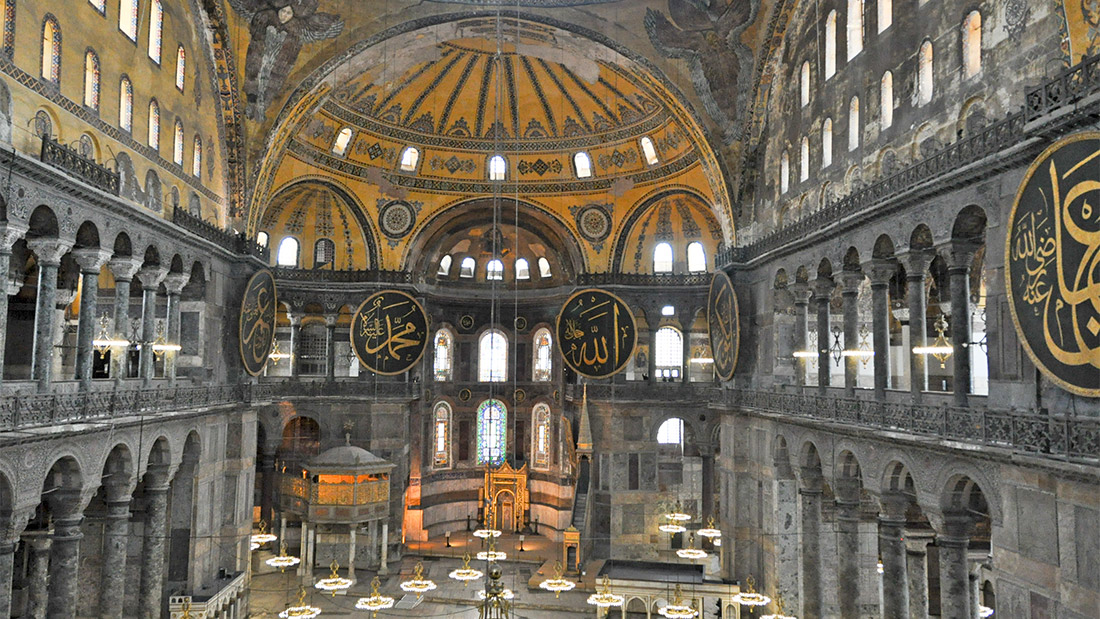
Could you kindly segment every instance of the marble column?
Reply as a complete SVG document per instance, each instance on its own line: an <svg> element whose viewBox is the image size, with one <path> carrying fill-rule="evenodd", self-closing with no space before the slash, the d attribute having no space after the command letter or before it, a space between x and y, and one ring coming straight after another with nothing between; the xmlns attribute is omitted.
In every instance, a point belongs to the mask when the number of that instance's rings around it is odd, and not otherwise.
<svg viewBox="0 0 1100 619"><path fill-rule="evenodd" d="M98 298L98 280L101 269L111 257L111 251L97 248L81 248L73 251L73 256L80 268L81 276L80 310L78 324L76 370L76 377L80 382L81 390L90 391L95 351L93 344L97 328L96 321Z"/></svg>
<svg viewBox="0 0 1100 619"><path fill-rule="evenodd" d="M159 619L161 615L162 592L166 570L165 561L165 551L167 531L167 509L169 486L168 474L157 474L151 479L148 472L144 489L146 503L145 508L144 537L141 556L142 562L139 589L139 602L143 619Z"/></svg>
<svg viewBox="0 0 1100 619"><path fill-rule="evenodd" d="M12 594L12 586L15 569L15 552L21 535L33 513L29 512L6 513L1 523L0 535L0 618L11 618Z"/></svg>
<svg viewBox="0 0 1100 619"><path fill-rule="evenodd" d="M336 330L338 314L325 314L325 320L327 333L326 352L326 380L331 381L335 381L335 370L336 360L335 358Z"/></svg>
<svg viewBox="0 0 1100 619"><path fill-rule="evenodd" d="M858 482L855 482L854 497L841 490L842 483L852 482L856 480L837 480L837 558L837 582L838 604L841 617L859 618L860 614L860 588L861 570L860 537L859 532L860 510Z"/></svg>
<svg viewBox="0 0 1100 619"><path fill-rule="evenodd" d="M139 359L139 365L143 388L150 388L153 382L155 371L153 343L157 338L155 330L157 288L167 274L167 268L156 265L146 265L141 268L137 275L141 282L143 295L141 336L142 344Z"/></svg>
<svg viewBox="0 0 1100 619"><path fill-rule="evenodd" d="M356 547L356 542L357 524L351 524L349 527L349 553L347 566L348 574L348 578L352 580L356 580L355 571Z"/></svg>
<svg viewBox="0 0 1100 619"><path fill-rule="evenodd" d="M0 290L0 321L3 325L0 329L0 385L3 385L4 353L5 353L8 322L8 302L9 304L7 285L11 262L11 251L14 244L25 235L27 228L26 224L18 224L10 221L0 225L0 287L4 288ZM0 617L6 616L0 613Z"/></svg>
<svg viewBox="0 0 1100 619"><path fill-rule="evenodd" d="M968 395L971 390L971 375L970 346L971 336L969 279L973 257L979 246L971 243L962 243L956 242L951 245L949 253L950 259L948 270L950 281L951 313L950 321L953 350L953 393L955 406L964 407L968 406Z"/></svg>
<svg viewBox="0 0 1100 619"><path fill-rule="evenodd" d="M273 529L274 524L275 489L276 483L276 462L273 449L264 445L258 445L261 452L259 455L260 469L262 475L261 486L261 519L267 519ZM280 544L285 537L280 535Z"/></svg>
<svg viewBox="0 0 1100 619"><path fill-rule="evenodd" d="M872 319L874 386L875 400L884 401L889 384L889 354L890 350L889 315L889 283L896 271L896 264L891 260L873 259L865 270L868 274L872 291Z"/></svg>
<svg viewBox="0 0 1100 619"><path fill-rule="evenodd" d="M83 518L81 512L55 518L49 564L49 594L47 606L47 614L50 619L73 619L76 615L79 584L78 579L80 542L83 537L80 526ZM73 499L79 504L80 498Z"/></svg>
<svg viewBox="0 0 1100 619"><path fill-rule="evenodd" d="M301 349L300 345L301 331L301 323L303 316L302 311L288 310L287 315L290 323L291 335L291 344L290 348L291 358L291 374L292 378L298 378L300 374L300 359Z"/></svg>
<svg viewBox="0 0 1100 619"><path fill-rule="evenodd" d="M906 548L906 568L908 580L909 610L909 617L924 619L928 618L929 604L929 596L927 566L927 547L933 540L933 534L928 531L920 531L906 530L905 544Z"/></svg>
<svg viewBox="0 0 1100 619"><path fill-rule="evenodd" d="M842 275L843 327L844 350L849 351L857 350L859 343L859 318L858 301L859 289L864 279L862 271L845 271ZM857 383L860 358L848 355L843 357L845 378L845 392L847 396L854 397Z"/></svg>
<svg viewBox="0 0 1100 619"><path fill-rule="evenodd" d="M299 555L300 561L297 572L298 576L303 577L312 572L307 572L308 546L308 522L302 522L301 526Z"/></svg>
<svg viewBox="0 0 1100 619"><path fill-rule="evenodd" d="M819 276L814 282L814 300L816 308L817 338L816 342L818 361L818 395L825 395L830 384L830 347L831 343L830 318L830 306L832 293L836 286L834 281Z"/></svg>
<svg viewBox="0 0 1100 619"><path fill-rule="evenodd" d="M99 616L103 619L121 619L123 610L126 587L127 546L130 533L129 527L131 495L128 490L124 493L114 493L107 501L107 513L104 522L102 568L99 596L100 611Z"/></svg>
<svg viewBox="0 0 1100 619"><path fill-rule="evenodd" d="M820 473L803 473L800 491L802 510L802 580L803 610L802 615L804 619L821 619L823 606L822 585L822 573L823 565L820 552L820 541L822 519L821 504L823 488Z"/></svg>
<svg viewBox="0 0 1100 619"><path fill-rule="evenodd" d="M108 268L111 272L115 281L114 316L114 335L125 340L130 340L132 336L129 315L131 282L141 265L141 260L130 256L112 258L108 263ZM127 375L129 352L133 344L125 346L112 348L111 375L115 380L117 386Z"/></svg>
<svg viewBox="0 0 1100 619"><path fill-rule="evenodd" d="M183 273L169 273L164 279L164 283L167 293L167 332L166 339L168 344L180 345L180 303L182 291L190 278L189 274ZM170 386L175 386L179 351L166 351L165 356L165 373L169 381Z"/></svg>
<svg viewBox="0 0 1100 619"><path fill-rule="evenodd" d="M52 540L46 531L37 531L24 537L29 551L28 564L27 603L27 616L32 619L45 619L47 615L47 606L49 595L49 563Z"/></svg>
<svg viewBox="0 0 1100 619"><path fill-rule="evenodd" d="M810 351L810 346L807 340L809 323L808 308L812 292L807 283L797 282L788 286L794 299L795 312L794 331L794 351L799 352ZM797 376L797 385L804 386L807 382L807 369L809 362L809 358L795 358L795 364Z"/></svg>
<svg viewBox="0 0 1100 619"><path fill-rule="evenodd" d="M379 575L383 575L388 574L388 568L387 564L388 554L388 521L383 520L381 524L381 537L380 560L380 566L378 572Z"/></svg>
<svg viewBox="0 0 1100 619"><path fill-rule="evenodd" d="M702 513L703 517L714 517L716 522L718 521L718 515L715 511L714 504L714 478L715 474L714 459L714 450L711 444L700 444L698 449L701 457Z"/></svg>
<svg viewBox="0 0 1100 619"><path fill-rule="evenodd" d="M913 250L905 256L906 264L907 300L909 315L910 350L906 351L910 361L910 380L911 398L914 403L920 403L923 393L927 388L927 380L926 355L912 354L912 347L927 346L927 301L925 288L926 274L935 254L930 251Z"/></svg>
<svg viewBox="0 0 1100 619"><path fill-rule="evenodd" d="M693 322L693 313L684 313L678 316L680 323L684 328L682 332L683 341L682 356L681 383L690 383L689 378L691 353L690 338L690 328Z"/></svg>
<svg viewBox="0 0 1100 619"><path fill-rule="evenodd" d="M62 257L71 249L73 242L54 238L39 237L27 241L27 245L34 253L37 259L38 269L37 303L35 313L35 323L33 357L33 378L37 383L37 391L42 392L48 391L51 381L54 350L53 342L56 329L56 304L58 271Z"/></svg>
<svg viewBox="0 0 1100 619"><path fill-rule="evenodd" d="M882 511L879 516L879 552L883 567L882 579L883 619L908 619L911 611L909 595L910 584L907 575L907 564L905 538L906 509L909 503L908 498L898 494L887 494L882 497Z"/></svg>
<svg viewBox="0 0 1100 619"><path fill-rule="evenodd" d="M967 513L949 513L944 515L942 530L937 536L936 543L939 550L940 592L941 618L946 619L972 619L976 616L971 608L971 598L969 576L968 548L973 522ZM953 313L957 309L953 306Z"/></svg>

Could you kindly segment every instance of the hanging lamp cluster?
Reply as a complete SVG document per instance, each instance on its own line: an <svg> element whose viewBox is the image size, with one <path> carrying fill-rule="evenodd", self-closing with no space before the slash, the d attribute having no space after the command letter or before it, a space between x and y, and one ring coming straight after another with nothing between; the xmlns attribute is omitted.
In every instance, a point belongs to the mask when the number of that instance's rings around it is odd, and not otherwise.
<svg viewBox="0 0 1100 619"><path fill-rule="evenodd" d="M733 596L733 601L738 604L751 607L764 606L768 604L772 601L770 597L755 590L755 581L754 577L750 575L746 580L746 585L744 590Z"/></svg>
<svg viewBox="0 0 1100 619"><path fill-rule="evenodd" d="M378 611L393 608L395 601L393 597L385 596L380 594L380 580L376 575L371 582L371 596L360 598L356 603L355 608L361 610L367 610L372 612L372 617L377 617Z"/></svg>
<svg viewBox="0 0 1100 619"><path fill-rule="evenodd" d="M591 595L587 599L587 604L601 608L618 607L624 603L626 597L612 592L609 575L604 574L600 587L597 592Z"/></svg>
<svg viewBox="0 0 1100 619"><path fill-rule="evenodd" d="M281 619L312 619L318 616L322 613L322 609L310 605L305 602L306 590L304 586L300 586L296 605L289 606L277 616Z"/></svg>
<svg viewBox="0 0 1100 619"><path fill-rule="evenodd" d="M340 577L338 573L339 563L334 559L330 565L331 573L329 577L320 580L315 583L315 587L320 590L331 593L334 597L338 591L343 591L349 589L353 583L351 579Z"/></svg>
<svg viewBox="0 0 1100 619"><path fill-rule="evenodd" d="M467 552L464 557L464 563L462 567L454 570L449 573L449 578L465 583L464 586L468 586L469 582L479 579L485 574L481 571L470 567L471 555Z"/></svg>
<svg viewBox="0 0 1100 619"><path fill-rule="evenodd" d="M424 578L424 570L422 562L418 561L414 569L412 578L401 582L400 586L403 591L407 593L415 593L418 599L424 593L436 589L437 585L434 581Z"/></svg>
<svg viewBox="0 0 1100 619"><path fill-rule="evenodd" d="M555 593L555 598L559 598L561 592L573 590L576 586L576 583L567 579L563 578L564 570L562 563L558 560L555 564L555 576L540 583L540 588Z"/></svg>
<svg viewBox="0 0 1100 619"><path fill-rule="evenodd" d="M658 609L659 614L668 619L690 619L699 615L698 611L694 607L694 603L690 605L684 603L682 588L678 583L675 588L674 598L674 602Z"/></svg>
<svg viewBox="0 0 1100 619"><path fill-rule="evenodd" d="M282 542L280 549L280 554L265 561L268 566L278 568L280 572L284 572L286 568L295 566L300 563L300 559L298 557L287 555L287 546L285 542Z"/></svg>
<svg viewBox="0 0 1100 619"><path fill-rule="evenodd" d="M267 532L267 524L266 520L261 520L259 523L259 532L251 535L250 540L251 544L261 545L272 542L278 539L276 535Z"/></svg>

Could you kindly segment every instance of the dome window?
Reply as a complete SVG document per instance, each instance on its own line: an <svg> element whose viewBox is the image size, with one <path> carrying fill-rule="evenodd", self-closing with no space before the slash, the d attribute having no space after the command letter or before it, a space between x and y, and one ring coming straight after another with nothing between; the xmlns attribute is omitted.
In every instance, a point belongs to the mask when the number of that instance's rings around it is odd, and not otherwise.
<svg viewBox="0 0 1100 619"><path fill-rule="evenodd" d="M671 245L666 242L661 242L656 245L654 249L653 260L653 269L655 273L671 273L673 270L673 251Z"/></svg>
<svg viewBox="0 0 1100 619"><path fill-rule="evenodd" d="M548 260L544 257L540 257L538 260L539 271L540 273L540 278L545 279L552 277L551 266Z"/></svg>
<svg viewBox="0 0 1100 619"><path fill-rule="evenodd" d="M441 259L439 264L439 268L437 272L437 276L449 276L449 272L451 267L452 261L452 257L449 255L444 255Z"/></svg>
<svg viewBox="0 0 1100 619"><path fill-rule="evenodd" d="M459 277L464 278L473 278L476 265L476 263L473 257L466 257L461 261Z"/></svg>
<svg viewBox="0 0 1100 619"><path fill-rule="evenodd" d="M574 165L577 178L590 178L592 175L591 159L585 151L581 151L574 154Z"/></svg>
<svg viewBox="0 0 1100 619"><path fill-rule="evenodd" d="M490 158L488 168L488 176L490 181L501 181L505 180L506 172L506 161L501 155L495 155Z"/></svg>
<svg viewBox="0 0 1100 619"><path fill-rule="evenodd" d="M409 146L404 149L401 156L400 169L407 172L416 170L419 158L419 152L415 147Z"/></svg>
<svg viewBox="0 0 1100 619"><path fill-rule="evenodd" d="M298 266L299 252L299 243L294 237L286 237L280 243L276 262L277 266L288 267L294 268Z"/></svg>
<svg viewBox="0 0 1100 619"><path fill-rule="evenodd" d="M659 161L659 159L653 142L651 138L647 136L645 136L640 139L640 143L647 165L656 165Z"/></svg>
<svg viewBox="0 0 1100 619"><path fill-rule="evenodd" d="M515 264L516 280L530 280L530 270L528 261L522 257L516 260Z"/></svg>
<svg viewBox="0 0 1100 619"><path fill-rule="evenodd" d="M688 267L689 272L696 273L705 272L707 268L706 256L704 247L701 242L696 241L689 244L687 249Z"/></svg>
<svg viewBox="0 0 1100 619"><path fill-rule="evenodd" d="M337 135L332 147L332 152L339 156L344 156L346 153L352 138L352 129L349 127L343 127Z"/></svg>
<svg viewBox="0 0 1100 619"><path fill-rule="evenodd" d="M667 305L662 307L661 311L661 315L668 317L675 315L675 307L671 305Z"/></svg>
<svg viewBox="0 0 1100 619"><path fill-rule="evenodd" d="M503 263L498 259L493 259L488 262L486 266L486 279L489 280L497 280L495 281L503 280Z"/></svg>

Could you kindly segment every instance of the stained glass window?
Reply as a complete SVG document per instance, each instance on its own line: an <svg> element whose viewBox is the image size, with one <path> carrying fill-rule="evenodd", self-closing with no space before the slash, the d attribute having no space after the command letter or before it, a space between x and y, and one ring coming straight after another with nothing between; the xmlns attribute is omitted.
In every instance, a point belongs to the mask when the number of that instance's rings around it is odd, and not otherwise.
<svg viewBox="0 0 1100 619"><path fill-rule="evenodd" d="M534 407L533 414L533 422L535 430L533 438L533 462L536 467L545 468L549 466L550 442L550 407L544 403L539 403Z"/></svg>
<svg viewBox="0 0 1100 619"><path fill-rule="evenodd" d="M479 382L502 382L506 380L507 352L507 339L501 331L489 330L482 335L479 342Z"/></svg>
<svg viewBox="0 0 1100 619"><path fill-rule="evenodd" d="M184 91L185 83L186 55L182 45L178 47L177 55L176 76L176 88L182 92Z"/></svg>
<svg viewBox="0 0 1100 619"><path fill-rule="evenodd" d="M175 123L174 130L173 155L173 160L176 164L181 166L183 165L184 151L184 129L181 122L178 118Z"/></svg>
<svg viewBox="0 0 1100 619"><path fill-rule="evenodd" d="M3 51L7 56L11 57L14 50L15 20L15 0L0 0L0 8L2 8L3 28Z"/></svg>
<svg viewBox="0 0 1100 619"><path fill-rule="evenodd" d="M160 118L160 109L156 99L152 99L149 104L148 139L147 144L155 150L159 150Z"/></svg>
<svg viewBox="0 0 1100 619"><path fill-rule="evenodd" d="M533 370L532 381L550 381L552 372L552 341L550 332L547 328L542 328L535 334L534 341L534 349Z"/></svg>
<svg viewBox="0 0 1100 619"><path fill-rule="evenodd" d="M504 459L506 438L506 410L503 404L499 400L491 399L482 403L478 408L477 423L477 464L501 465Z"/></svg>
<svg viewBox="0 0 1100 619"><path fill-rule="evenodd" d="M53 16L47 16L43 24L41 77L56 84L60 82L61 59L61 31L58 23Z"/></svg>
<svg viewBox="0 0 1100 619"><path fill-rule="evenodd" d="M94 51L90 49L86 51L84 79L84 100L83 102L86 107L98 110L99 104L100 82L100 65L98 57Z"/></svg>
<svg viewBox="0 0 1100 619"><path fill-rule="evenodd" d="M438 468L446 468L450 466L450 430L451 408L446 402L440 402L435 406L433 441L433 465Z"/></svg>
<svg viewBox="0 0 1100 619"><path fill-rule="evenodd" d="M200 135L195 135L193 143L193 151L192 174L196 177L201 177L202 149L202 141Z"/></svg>
<svg viewBox="0 0 1100 619"><path fill-rule="evenodd" d="M450 381L452 376L453 340L449 332L444 329L440 329L436 334L434 341L434 372L435 380L442 382Z"/></svg>
<svg viewBox="0 0 1100 619"><path fill-rule="evenodd" d="M133 106L133 89L132 84L128 77L123 76L120 81L120 96L119 119L119 125L121 129L127 132L132 131Z"/></svg>
<svg viewBox="0 0 1100 619"><path fill-rule="evenodd" d="M138 0L120 0L119 25L120 30L129 38L133 41L136 41L138 28Z"/></svg>
<svg viewBox="0 0 1100 619"><path fill-rule="evenodd" d="M152 0L150 8L150 21L148 45L148 54L150 58L159 65L161 60L163 25L163 9L160 0Z"/></svg>
<svg viewBox="0 0 1100 619"><path fill-rule="evenodd" d="M89 0L89 2L100 14L105 14L106 8L106 0Z"/></svg>

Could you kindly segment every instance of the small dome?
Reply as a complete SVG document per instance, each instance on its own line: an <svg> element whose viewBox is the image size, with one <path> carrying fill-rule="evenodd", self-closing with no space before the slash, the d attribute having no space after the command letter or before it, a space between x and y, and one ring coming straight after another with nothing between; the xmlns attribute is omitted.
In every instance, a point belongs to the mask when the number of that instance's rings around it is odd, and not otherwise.
<svg viewBox="0 0 1100 619"><path fill-rule="evenodd" d="M349 468L367 466L385 465L390 463L362 448L350 445L341 445L327 450L312 459L309 464L309 468L331 468L340 467Z"/></svg>

